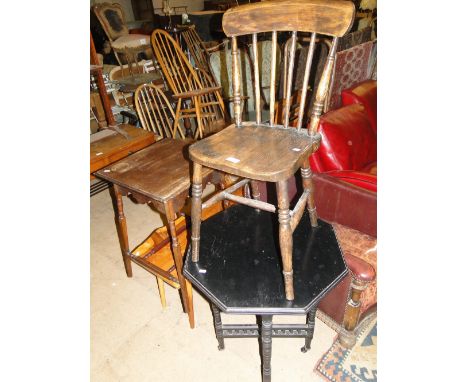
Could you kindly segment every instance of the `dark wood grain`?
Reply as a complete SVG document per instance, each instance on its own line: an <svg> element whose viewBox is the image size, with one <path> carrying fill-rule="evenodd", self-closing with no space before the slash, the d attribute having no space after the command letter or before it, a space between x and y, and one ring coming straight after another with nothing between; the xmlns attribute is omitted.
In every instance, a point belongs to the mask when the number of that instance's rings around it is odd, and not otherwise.
<svg viewBox="0 0 468 382"><path fill-rule="evenodd" d="M122 160L117 163L97 172L99 177L116 184L124 186L128 185L132 185L132 189L157 201L164 202L178 195L182 192L188 193L190 186L190 164L188 156L188 149L189 143L180 140L164 139L147 148L136 153L129 157ZM205 168L203 172L203 177L207 176L211 173L210 169ZM151 174L150 178L147 174Z"/></svg>
<svg viewBox="0 0 468 382"><path fill-rule="evenodd" d="M289 31L293 30L307 32L316 32L322 34L341 37L349 30L354 19L355 8L351 1L335 0L273 0L253 4L249 4L229 9L223 17L223 30L228 37L273 31Z"/></svg>
<svg viewBox="0 0 468 382"><path fill-rule="evenodd" d="M122 124L118 127L129 135L129 139L127 139L122 135L114 131L110 135L96 141L90 143L90 173L92 174L98 170L154 143L158 138L155 134L126 124Z"/></svg>
<svg viewBox="0 0 468 382"><path fill-rule="evenodd" d="M318 136L312 137L295 129L285 129L281 127L273 127L262 125L248 124L246 121L240 129L232 125L218 133L193 144L189 150L191 160L206 166L240 176L254 179L274 182L286 179L292 175L303 162L318 146L320 141Z"/></svg>

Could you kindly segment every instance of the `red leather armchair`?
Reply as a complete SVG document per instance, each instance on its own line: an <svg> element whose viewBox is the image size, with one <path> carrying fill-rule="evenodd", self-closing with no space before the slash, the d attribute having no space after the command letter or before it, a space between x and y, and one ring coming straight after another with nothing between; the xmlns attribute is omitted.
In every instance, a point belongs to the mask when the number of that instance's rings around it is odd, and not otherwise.
<svg viewBox="0 0 468 382"><path fill-rule="evenodd" d="M353 345L361 324L376 308L376 281L377 259L376 247L377 227L377 108L377 81L366 81L342 92L342 107L329 112L322 116L319 129L323 139L319 150L310 157L310 164L314 174L315 198L318 215L321 219L332 222L350 271L349 275L322 300L319 307L337 326L341 326L339 338L342 344L349 347Z"/></svg>
<svg viewBox="0 0 468 382"><path fill-rule="evenodd" d="M318 131L322 134L322 142L319 150L310 157L315 189L314 194L318 215L321 219L332 223L350 272L318 305L323 318L333 327L339 331L340 342L347 347L354 345L361 326L376 309L376 282L377 260L376 246L377 228L377 134L376 107L377 85L376 81L366 81L342 92L342 107L329 112L322 116ZM268 200L276 193L261 181L259 187L262 200ZM296 179L290 178L290 199L294 198Z"/></svg>

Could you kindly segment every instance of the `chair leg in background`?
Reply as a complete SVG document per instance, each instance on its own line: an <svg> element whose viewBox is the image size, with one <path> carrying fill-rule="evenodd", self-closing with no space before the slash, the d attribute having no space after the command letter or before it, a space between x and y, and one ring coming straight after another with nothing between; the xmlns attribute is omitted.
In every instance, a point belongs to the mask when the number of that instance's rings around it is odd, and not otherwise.
<svg viewBox="0 0 468 382"><path fill-rule="evenodd" d="M276 183L278 203L279 236L280 249L282 261L285 286L286 300L294 300L293 276L292 261L292 253L293 245L292 238L291 219L289 207L288 187L287 180Z"/></svg>
<svg viewBox="0 0 468 382"><path fill-rule="evenodd" d="M312 178L312 174L309 162L307 158L301 168L301 174L303 186L304 190L310 190L310 192L307 201L307 207L310 219L311 225L313 227L318 227L317 215L314 198L314 188Z"/></svg>
<svg viewBox="0 0 468 382"><path fill-rule="evenodd" d="M367 283L363 281L356 279L353 277L351 282L350 291L350 296L348 302L346 306L345 311L343 322L343 328L339 335L339 342L347 348L351 348L356 342L356 338L355 329L359 320L360 316L361 302L361 296L367 287Z"/></svg>
<svg viewBox="0 0 468 382"><path fill-rule="evenodd" d="M182 99L179 99L177 102L176 111L175 113L174 124L172 132L172 138L176 138L176 134L179 124L179 120L181 116L181 109ZM184 118L184 122L185 124L185 120Z"/></svg>

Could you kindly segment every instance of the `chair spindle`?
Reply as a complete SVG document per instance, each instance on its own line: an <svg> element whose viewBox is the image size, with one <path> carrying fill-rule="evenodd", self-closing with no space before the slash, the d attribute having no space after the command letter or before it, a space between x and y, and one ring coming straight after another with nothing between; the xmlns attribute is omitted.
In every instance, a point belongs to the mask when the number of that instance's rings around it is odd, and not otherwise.
<svg viewBox="0 0 468 382"><path fill-rule="evenodd" d="M240 83L240 74L239 65L240 53L238 49L237 39L234 35L232 38L232 66L233 88L233 103L235 122L236 127L240 127L242 122L241 111Z"/></svg>
<svg viewBox="0 0 468 382"><path fill-rule="evenodd" d="M254 70L254 76L255 98L256 123L260 125L261 119L260 95L260 88L259 69L258 54L257 33L252 34L253 48Z"/></svg>
<svg viewBox="0 0 468 382"><path fill-rule="evenodd" d="M283 120L283 126L288 129L289 125L289 119L291 99L292 82L293 82L294 67L296 48L297 35L297 31L293 31L292 34L291 46L289 54L289 60L287 76L287 89L285 103L285 110Z"/></svg>
<svg viewBox="0 0 468 382"><path fill-rule="evenodd" d="M315 135L317 131L318 126L320 117L323 111L325 100L328 93L328 89L335 62L338 39L338 37L334 37L327 59L317 90L314 103L312 110L312 115L308 130L309 135Z"/></svg>
<svg viewBox="0 0 468 382"><path fill-rule="evenodd" d="M274 122L275 116L275 85L276 77L275 79L276 71L277 39L277 32L273 30L272 35L272 49L271 64L270 87L270 126L272 126Z"/></svg>
<svg viewBox="0 0 468 382"><path fill-rule="evenodd" d="M309 80L315 45L316 34L315 32L311 34L310 43L307 57L303 83L302 87L302 91L300 101L299 111L297 123L297 129L301 129L304 113L305 104L307 96L307 91Z"/></svg>

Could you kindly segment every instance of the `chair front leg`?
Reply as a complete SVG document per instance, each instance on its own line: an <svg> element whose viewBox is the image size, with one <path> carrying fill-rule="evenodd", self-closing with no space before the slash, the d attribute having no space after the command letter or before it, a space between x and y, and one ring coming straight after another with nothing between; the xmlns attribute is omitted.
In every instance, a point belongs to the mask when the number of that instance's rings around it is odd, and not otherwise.
<svg viewBox="0 0 468 382"><path fill-rule="evenodd" d="M203 129L201 113L202 113L200 101L200 97L196 96L194 97L193 98L197 122L197 130L195 135L195 139L199 138L202 139L203 137L203 133L204 133Z"/></svg>
<svg viewBox="0 0 468 382"><path fill-rule="evenodd" d="M304 191L308 190L310 191L307 200L307 207L312 228L318 226L317 215L314 198L314 188L312 178L312 173L310 168L310 164L307 158L304 162L301 168L301 174Z"/></svg>
<svg viewBox="0 0 468 382"><path fill-rule="evenodd" d="M193 162L192 194L191 220L192 226L191 244L192 250L192 262L198 262L199 258L199 253L200 233L202 202L201 198L202 194L202 165L197 163Z"/></svg>
<svg viewBox="0 0 468 382"><path fill-rule="evenodd" d="M176 110L175 114L174 123L172 131L172 138L176 138L176 132L179 126L179 121L181 117L181 109L182 99L179 99L177 102ZM184 120L185 122L185 119Z"/></svg>
<svg viewBox="0 0 468 382"><path fill-rule="evenodd" d="M292 251L293 249L291 221L289 206L288 189L287 180L276 183L278 203L279 236L280 249L281 253L285 286L286 300L294 300L293 276L292 261Z"/></svg>

